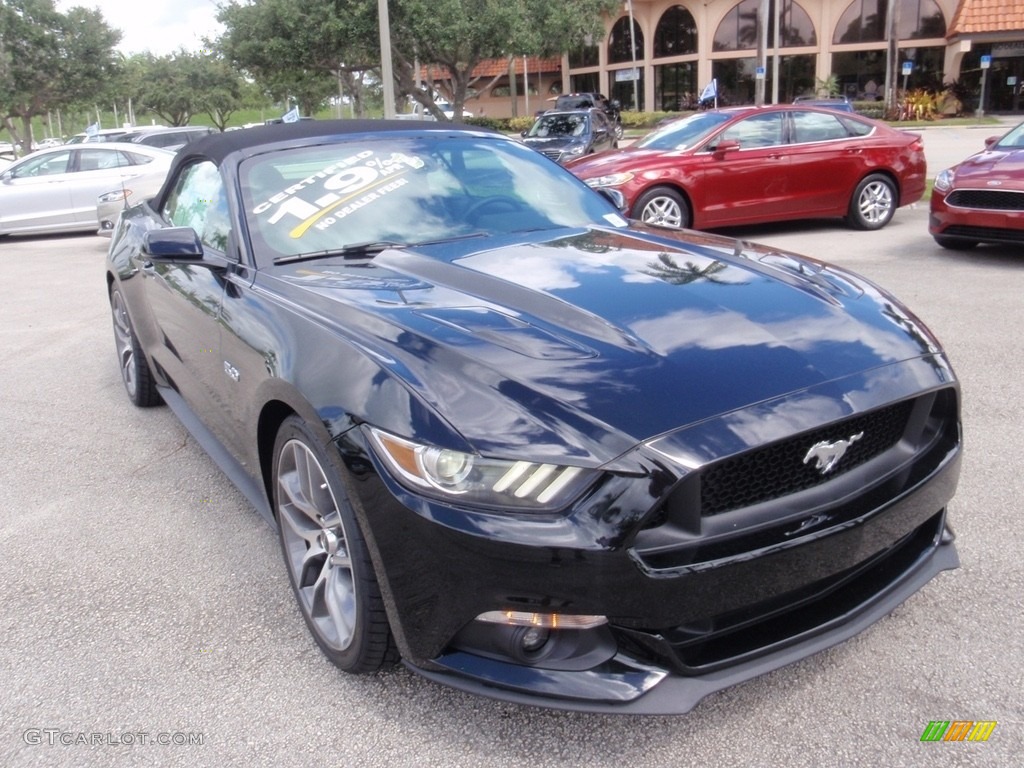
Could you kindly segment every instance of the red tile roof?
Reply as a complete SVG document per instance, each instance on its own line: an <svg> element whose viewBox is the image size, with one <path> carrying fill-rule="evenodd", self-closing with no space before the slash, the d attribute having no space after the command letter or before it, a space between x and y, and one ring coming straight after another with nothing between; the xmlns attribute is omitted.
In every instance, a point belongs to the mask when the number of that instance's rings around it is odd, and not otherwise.
<svg viewBox="0 0 1024 768"><path fill-rule="evenodd" d="M995 32L1009 32L1024 31L1024 4L1018 0L960 0L948 30L948 36Z"/></svg>

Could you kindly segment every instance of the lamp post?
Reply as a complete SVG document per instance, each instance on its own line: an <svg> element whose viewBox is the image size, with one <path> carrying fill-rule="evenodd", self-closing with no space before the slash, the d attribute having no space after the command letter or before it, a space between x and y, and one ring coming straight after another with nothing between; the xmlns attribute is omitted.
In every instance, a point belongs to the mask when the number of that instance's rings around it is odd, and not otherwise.
<svg viewBox="0 0 1024 768"><path fill-rule="evenodd" d="M640 110L638 92L638 76L635 44L634 21L632 0L627 0L627 9L629 14L630 28L630 40L632 63L632 72L634 96L634 108L639 112Z"/></svg>
<svg viewBox="0 0 1024 768"><path fill-rule="evenodd" d="M384 117L388 119L395 117L395 104L390 35L389 17L387 0L378 0L379 26L381 57L381 69L382 77Z"/></svg>

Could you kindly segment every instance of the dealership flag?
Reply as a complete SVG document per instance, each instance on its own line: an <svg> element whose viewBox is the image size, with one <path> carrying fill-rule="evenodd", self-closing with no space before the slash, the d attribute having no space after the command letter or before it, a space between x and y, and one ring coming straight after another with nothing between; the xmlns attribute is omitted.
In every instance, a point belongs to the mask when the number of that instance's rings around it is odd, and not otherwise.
<svg viewBox="0 0 1024 768"><path fill-rule="evenodd" d="M300 118L298 107L294 107L282 116L283 123L287 123L298 122Z"/></svg>
<svg viewBox="0 0 1024 768"><path fill-rule="evenodd" d="M700 99L702 102L709 99L714 99L717 103L717 79L713 79L704 89L701 94Z"/></svg>
<svg viewBox="0 0 1024 768"><path fill-rule="evenodd" d="M85 132L87 137L94 137L98 135L99 129L99 123L93 123L86 128Z"/></svg>

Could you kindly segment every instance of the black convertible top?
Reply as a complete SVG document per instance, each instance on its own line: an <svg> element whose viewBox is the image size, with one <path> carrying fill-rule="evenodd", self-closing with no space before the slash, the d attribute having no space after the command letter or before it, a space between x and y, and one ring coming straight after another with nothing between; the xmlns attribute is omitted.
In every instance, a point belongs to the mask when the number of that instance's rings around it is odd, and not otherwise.
<svg viewBox="0 0 1024 768"><path fill-rule="evenodd" d="M170 175L181 165L196 157L209 159L219 164L224 158L234 152L294 140L298 145L307 139L365 133L442 131L471 130L477 132L496 133L490 129L449 123L426 121L384 120L358 119L354 120L304 120L292 123L275 124L230 131L205 137L192 143L179 152Z"/></svg>

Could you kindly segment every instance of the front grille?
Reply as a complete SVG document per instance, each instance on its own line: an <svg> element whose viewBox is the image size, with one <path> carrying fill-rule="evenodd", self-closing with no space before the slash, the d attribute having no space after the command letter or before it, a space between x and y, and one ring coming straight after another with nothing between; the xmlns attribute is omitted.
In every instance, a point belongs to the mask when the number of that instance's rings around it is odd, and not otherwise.
<svg viewBox="0 0 1024 768"><path fill-rule="evenodd" d="M895 445L903 434L913 406L913 401L906 401L813 431L722 462L707 469L703 474L700 492L702 516L707 517L789 495L829 481L872 459ZM814 460L804 461L811 447L820 442L848 440L862 432L862 437L852 443L834 469L824 475Z"/></svg>
<svg viewBox="0 0 1024 768"><path fill-rule="evenodd" d="M557 162L560 158L561 154L561 150L542 150L541 153L547 157Z"/></svg>
<svg viewBox="0 0 1024 768"><path fill-rule="evenodd" d="M945 198L946 205L962 208L1007 211L1024 211L1024 192L1000 190L957 189Z"/></svg>

